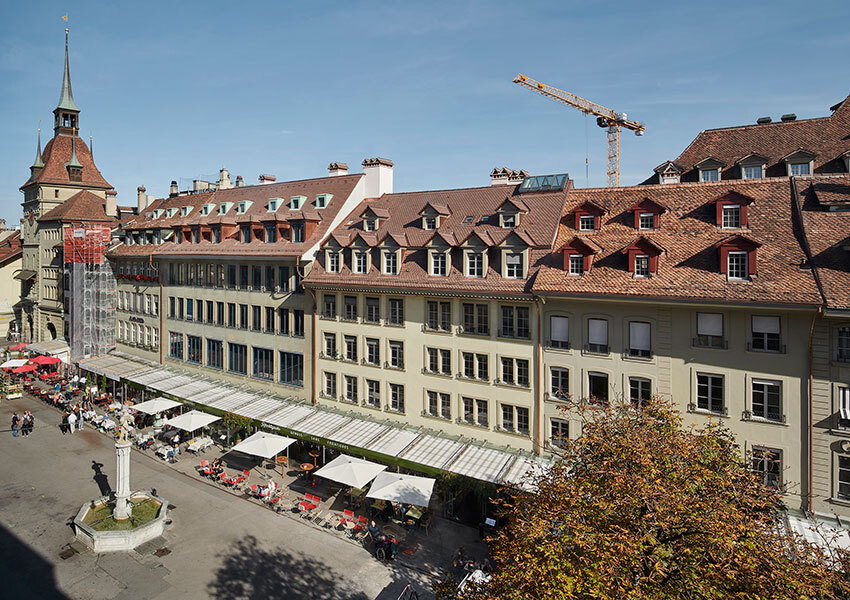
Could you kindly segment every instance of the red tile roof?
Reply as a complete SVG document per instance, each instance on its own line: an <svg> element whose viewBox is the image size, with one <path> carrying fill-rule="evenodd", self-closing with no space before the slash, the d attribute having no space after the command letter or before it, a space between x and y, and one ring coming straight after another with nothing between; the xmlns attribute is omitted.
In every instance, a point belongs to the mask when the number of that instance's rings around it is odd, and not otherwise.
<svg viewBox="0 0 850 600"><path fill-rule="evenodd" d="M707 183L693 183L594 189L570 190L554 249L560 248L578 234L572 217L567 216L576 207L589 201L607 210L598 232L581 231L583 238L600 248L589 271L581 276L572 276L564 272L562 255L554 253L540 270L533 287L535 293L578 297L609 296L640 299L694 300L716 302L820 305L821 298L810 271L801 267L807 262L793 226L790 185L788 180L766 180ZM720 271L717 243L729 238L731 230L718 228L712 201L732 190L755 200L749 207L748 227L734 232L760 244L757 252L758 274L749 281L728 281ZM640 234L667 252L658 257L658 273L648 278L634 278L628 270L627 259L620 251L631 244ZM658 230L636 230L630 209L645 197L669 209L662 216Z"/></svg>
<svg viewBox="0 0 850 600"><path fill-rule="evenodd" d="M39 218L39 222L54 221L113 221L117 223L117 217L107 216L105 210L105 199L87 190L82 190L46 213Z"/></svg>
<svg viewBox="0 0 850 600"><path fill-rule="evenodd" d="M65 165L70 159L72 154L72 136L59 134L47 142L42 153L42 158L45 166L41 169L24 184L22 188L33 183L48 183L69 184L74 186L112 189L112 187L103 177L95 165L90 150L80 137L76 137L76 155L82 167L82 180L78 182L70 180Z"/></svg>
<svg viewBox="0 0 850 600"><path fill-rule="evenodd" d="M722 173L722 179L740 179L741 175L737 163L755 152L767 158L767 177L786 176L786 167L780 160L800 149L815 153L814 164L815 173L839 173L847 171L841 156L850 149L850 102L843 101L828 117L703 130L674 162L683 167L682 181L698 181L696 165L707 158L714 158L725 164ZM658 183L657 173L644 183Z"/></svg>
<svg viewBox="0 0 850 600"><path fill-rule="evenodd" d="M19 229L15 231L0 231L0 264L5 264L22 256L22 250L21 233Z"/></svg>
<svg viewBox="0 0 850 600"><path fill-rule="evenodd" d="M510 295L529 293L531 283L542 260L549 254L567 192L536 193L524 194L520 198L529 211L522 215L517 229L500 228L497 212L507 200L515 197L517 185L501 185L487 187L388 194L376 199L365 200L333 234L333 239L344 248L353 242L355 234L361 231L363 214L369 209L386 210L390 217L382 221L376 234L378 244L393 241L405 249L398 276L381 274L379 251L373 249L372 268L368 274L351 273L349 256L345 256L340 273L327 273L324 269L324 254L320 253L304 284L318 287L339 286ZM428 276L427 247L437 236L453 247L463 244L474 233L489 246L489 268L484 278L466 277L462 272L462 257L460 249L451 250L452 267L447 277ZM528 279L507 279L500 275L501 260L497 248L512 234L530 247ZM421 229L421 214L427 205L445 208L447 216L442 217L437 231Z"/></svg>

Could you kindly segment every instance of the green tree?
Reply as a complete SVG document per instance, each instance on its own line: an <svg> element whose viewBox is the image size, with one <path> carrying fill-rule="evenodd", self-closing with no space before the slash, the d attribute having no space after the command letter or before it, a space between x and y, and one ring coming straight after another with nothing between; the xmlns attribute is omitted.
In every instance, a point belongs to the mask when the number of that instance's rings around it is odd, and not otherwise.
<svg viewBox="0 0 850 600"><path fill-rule="evenodd" d="M581 438L566 442L558 460L548 471L533 478L533 493L507 490L500 509L508 524L490 539L493 576L487 587L467 591L464 597L499 600L560 599L740 599L753 600L847 598L850 588L844 573L850 565L845 552L814 547L788 534L782 522L783 507L779 490L764 485L751 474L729 430L713 422L701 428L684 429L680 415L668 404L655 400L641 409L626 407L589 409ZM439 597L455 597L456 582L447 577L437 587Z"/></svg>

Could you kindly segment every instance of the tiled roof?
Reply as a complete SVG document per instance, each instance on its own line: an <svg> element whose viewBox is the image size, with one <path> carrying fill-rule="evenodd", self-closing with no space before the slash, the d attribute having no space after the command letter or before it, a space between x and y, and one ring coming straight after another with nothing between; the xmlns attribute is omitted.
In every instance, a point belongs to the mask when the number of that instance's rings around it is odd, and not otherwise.
<svg viewBox="0 0 850 600"><path fill-rule="evenodd" d="M21 256L22 252L21 234L20 230L11 231L8 230L0 232L0 264L4 264Z"/></svg>
<svg viewBox="0 0 850 600"><path fill-rule="evenodd" d="M82 180L71 182L65 164L70 160L72 153L72 137L60 134L48 141L42 153L42 158L45 166L27 181L22 187L35 183L50 183L69 184L81 187L110 188L112 187L103 177L95 165L90 150L80 137L76 137L76 155L82 167Z"/></svg>
<svg viewBox="0 0 850 600"><path fill-rule="evenodd" d="M347 175L232 188L159 199L154 201L139 215L128 218L124 227L126 231L164 229L180 226L200 225L281 222L296 219L308 219L316 222L316 228L312 235L300 244L283 239L270 243L255 240L249 243L242 243L235 239L224 239L219 243L204 241L197 243L167 241L160 245L121 245L109 252L111 256L207 256L211 255L232 256L279 256L299 257L327 233L331 223L363 175ZM289 209L289 200L295 196L305 196L309 204L296 211ZM333 194L326 208L316 210L313 205L318 194ZM268 199L279 198L286 200L273 214L268 211ZM175 215L170 218L164 213L158 218L153 218L154 210L176 208ZM244 214L236 214L237 204L243 201L253 202ZM219 204L225 202L234 203L225 215L218 215ZM215 205L208 215L201 215L201 207L205 204ZM185 206L193 207L186 217L179 217L179 209Z"/></svg>
<svg viewBox="0 0 850 600"><path fill-rule="evenodd" d="M786 169L781 159L800 149L805 149L815 154L814 163L815 173L839 173L847 171L840 155L850 150L850 102L843 102L831 116L819 118L705 130L699 134L674 162L683 167L682 181L696 181L698 176L695 168L698 163L710 157L724 163L722 179L741 178L737 163L754 152L767 158L767 177L786 176ZM644 183L656 183L658 179L657 173Z"/></svg>
<svg viewBox="0 0 850 600"><path fill-rule="evenodd" d="M581 231L581 237L602 249L594 257L590 270L581 276L572 276L564 271L562 254L553 254L547 265L539 270L533 289L535 293L575 296L601 295L632 298L690 300L742 303L766 303L820 305L821 299L810 271L802 268L806 260L793 226L790 185L788 180L773 179L752 181L723 181L715 183L693 183L594 189L576 189L570 191L554 249L560 248L578 234L570 211L588 200L608 211L598 232ZM715 245L729 238L733 232L762 245L757 250L758 273L749 281L728 281L720 271L719 253ZM711 201L733 190L755 200L748 207L748 227L733 231L716 227L716 210ZM664 251L658 258L658 272L645 279L633 277L628 269L627 257L621 252L642 235ZM658 230L636 230L630 208L646 197L669 209L661 216Z"/></svg>
<svg viewBox="0 0 850 600"><path fill-rule="evenodd" d="M812 263L816 270L826 303L828 308L850 309L850 253L847 249L847 239L850 234L850 212L832 212L823 204L825 200L834 202L837 195L843 196L845 204L850 198L850 176L819 177L795 179L799 204L801 208L805 233L812 256ZM843 190L843 194L839 194L836 190Z"/></svg>
<svg viewBox="0 0 850 600"><path fill-rule="evenodd" d="M501 185L475 188L387 194L377 199L368 199L352 212L352 217L334 231L333 240L344 247L355 241L354 234L361 231L363 213L369 208L386 211L391 216L381 222L377 234L378 244L394 242L405 249L398 275L383 275L380 270L380 254L373 249L372 268L368 274L355 274L350 271L350 261L346 255L340 273L327 273L324 269L324 253L320 253L311 272L305 280L305 285L326 286L358 286L413 290L438 290L452 292L502 294L510 295L528 293L538 267L548 254L555 235L567 192L523 194L522 201L529 211L522 215L517 229L500 228L497 212L503 204L514 196L517 186ZM489 268L484 278L467 277L462 272L462 256L460 248L452 250L451 269L447 277L428 276L427 266L427 247L438 235L444 245L457 246L468 240L474 232L489 246ZM497 247L513 234L530 247L528 277L524 279L508 279L500 276L501 262ZM447 215L441 217L438 231L424 230L421 226L423 209L428 206L446 208Z"/></svg>
<svg viewBox="0 0 850 600"><path fill-rule="evenodd" d="M117 221L116 217L107 216L105 210L105 199L87 190L82 190L46 213L40 217L38 221L52 221L56 220L67 221Z"/></svg>

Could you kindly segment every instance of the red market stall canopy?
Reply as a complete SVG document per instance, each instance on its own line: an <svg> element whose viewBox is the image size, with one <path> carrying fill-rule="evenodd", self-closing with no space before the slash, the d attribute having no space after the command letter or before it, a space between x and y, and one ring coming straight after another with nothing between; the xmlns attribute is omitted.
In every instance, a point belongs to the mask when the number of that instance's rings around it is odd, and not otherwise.
<svg viewBox="0 0 850 600"><path fill-rule="evenodd" d="M33 371L37 370L38 367L35 365L23 365L21 366L13 369L12 372L15 373L24 373Z"/></svg>
<svg viewBox="0 0 850 600"><path fill-rule="evenodd" d="M59 358L51 356L39 356L34 358L29 361L30 364L41 365L49 365L56 364L62 362Z"/></svg>
<svg viewBox="0 0 850 600"><path fill-rule="evenodd" d="M20 351L24 349L25 349L28 344L26 343L19 343L9 348L10 351Z"/></svg>

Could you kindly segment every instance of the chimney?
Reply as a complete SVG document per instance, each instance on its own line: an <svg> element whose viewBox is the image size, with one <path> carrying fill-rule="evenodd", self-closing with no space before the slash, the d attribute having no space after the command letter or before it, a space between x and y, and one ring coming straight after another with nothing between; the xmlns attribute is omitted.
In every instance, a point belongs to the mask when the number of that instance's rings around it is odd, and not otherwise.
<svg viewBox="0 0 850 600"><path fill-rule="evenodd" d="M771 117L767 116L763 117L761 117L757 119L757 124L762 125L771 123L772 121Z"/></svg>
<svg viewBox="0 0 850 600"><path fill-rule="evenodd" d="M210 188L210 183L206 181L197 179L193 181L193 191L197 192L207 190Z"/></svg>
<svg viewBox="0 0 850 600"><path fill-rule="evenodd" d="M348 166L346 163L336 162L331 162L328 168L329 174L330 177L346 175L348 174Z"/></svg>
<svg viewBox="0 0 850 600"><path fill-rule="evenodd" d="M106 216L111 217L117 217L117 192L113 190L107 190L105 200L105 212ZM142 190L145 188L140 188L138 189ZM140 213L142 207L140 205Z"/></svg>
<svg viewBox="0 0 850 600"><path fill-rule="evenodd" d="M500 168L494 168L491 172L490 176L491 182L491 186L502 185L508 185L508 172L511 170L506 167Z"/></svg>
<svg viewBox="0 0 850 600"><path fill-rule="evenodd" d="M138 214L141 214L148 205L146 192L146 188L143 186L137 187L137 196Z"/></svg>
<svg viewBox="0 0 850 600"><path fill-rule="evenodd" d="M236 181L235 185L237 188L242 187L244 187L244 181L241 175L236 176Z"/></svg>
<svg viewBox="0 0 850 600"><path fill-rule="evenodd" d="M219 179L217 183L217 189L229 189L233 187L230 177L229 171L223 167L220 171L220 175Z"/></svg>
<svg viewBox="0 0 850 600"><path fill-rule="evenodd" d="M175 197L179 195L178 185L176 181L177 180L172 180L170 184L170 188L169 197Z"/></svg>
<svg viewBox="0 0 850 600"><path fill-rule="evenodd" d="M392 193L393 189L393 162L389 159L377 157L365 159L362 164L365 177L365 198L377 198L387 193Z"/></svg>
<svg viewBox="0 0 850 600"><path fill-rule="evenodd" d="M781 117L781 121L784 122L790 122L795 121L797 117L795 113L786 113L788 114L783 114Z"/></svg>
<svg viewBox="0 0 850 600"><path fill-rule="evenodd" d="M262 185L274 183L276 182L276 178L274 175L264 174L259 174L259 184Z"/></svg>
<svg viewBox="0 0 850 600"><path fill-rule="evenodd" d="M0 219L0 231L4 231L7 229L6 224L6 220L1 218Z"/></svg>

